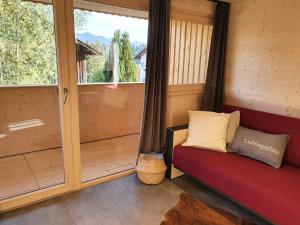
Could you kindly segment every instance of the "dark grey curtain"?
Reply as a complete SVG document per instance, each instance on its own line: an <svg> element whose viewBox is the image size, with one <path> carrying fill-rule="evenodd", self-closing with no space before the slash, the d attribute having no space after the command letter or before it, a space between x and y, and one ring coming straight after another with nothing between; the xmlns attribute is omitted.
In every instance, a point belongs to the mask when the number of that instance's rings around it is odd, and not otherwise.
<svg viewBox="0 0 300 225"><path fill-rule="evenodd" d="M145 87L145 97L144 110L140 141L140 153L147 153L162 150L165 148L166 125L166 102L168 69L169 51L169 34L170 12L170 0L150 0L149 11L148 39L147 52L146 80Z"/></svg>
<svg viewBox="0 0 300 225"><path fill-rule="evenodd" d="M206 83L204 94L202 101L202 110L219 112L223 103L224 87L224 75L225 59L226 51L227 35L229 15L230 8L230 4L223 2L217 2L213 31L209 58L207 74Z"/></svg>

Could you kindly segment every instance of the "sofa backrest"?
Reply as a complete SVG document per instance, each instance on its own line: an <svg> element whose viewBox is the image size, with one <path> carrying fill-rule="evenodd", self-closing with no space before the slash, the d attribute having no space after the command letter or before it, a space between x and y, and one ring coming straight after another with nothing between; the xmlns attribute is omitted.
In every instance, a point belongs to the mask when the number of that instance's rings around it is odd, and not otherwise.
<svg viewBox="0 0 300 225"><path fill-rule="evenodd" d="M224 105L222 109L223 112L228 113L232 112L236 110L240 110L241 115L241 119L240 124L245 127L258 130L269 133L278 134L287 134L291 135L286 151L285 155L284 162L295 166L300 167L300 119L280 115L259 111L233 106L228 105Z"/></svg>

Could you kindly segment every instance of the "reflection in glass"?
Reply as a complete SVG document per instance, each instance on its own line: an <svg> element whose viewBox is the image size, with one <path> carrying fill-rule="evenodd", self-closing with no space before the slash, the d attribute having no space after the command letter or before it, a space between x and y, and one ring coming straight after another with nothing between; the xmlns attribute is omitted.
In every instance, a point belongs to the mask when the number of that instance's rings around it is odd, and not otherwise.
<svg viewBox="0 0 300 225"><path fill-rule="evenodd" d="M0 117L0 200L64 183L64 173L60 121L60 111L58 101L58 84L53 8L51 4L29 2L20 0L0 0Z"/></svg>
<svg viewBox="0 0 300 225"><path fill-rule="evenodd" d="M77 66L80 124L81 157L82 181L84 182L128 170L135 167L139 143L140 124L143 106L146 57L147 35L147 20L95 11L87 11L80 9L74 9L77 58Z"/></svg>

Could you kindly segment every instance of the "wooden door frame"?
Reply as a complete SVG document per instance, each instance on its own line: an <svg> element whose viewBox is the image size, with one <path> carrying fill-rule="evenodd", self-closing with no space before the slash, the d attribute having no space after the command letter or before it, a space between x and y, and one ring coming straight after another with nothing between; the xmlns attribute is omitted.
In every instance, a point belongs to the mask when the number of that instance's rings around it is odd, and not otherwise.
<svg viewBox="0 0 300 225"><path fill-rule="evenodd" d="M58 196L63 194L106 182L134 173L135 169L129 170L83 183L81 181L80 137L79 132L79 112L78 103L77 80L77 75L76 53L74 29L73 0L53 0L53 6L55 26L56 43L59 81L59 99L61 120L64 163L65 183L28 193L0 201L0 213ZM67 87L69 95L64 105L64 100L63 91Z"/></svg>
<svg viewBox="0 0 300 225"><path fill-rule="evenodd" d="M53 6L55 26L56 42L59 83L59 100L61 115L62 136L65 176L65 183L21 195L0 201L0 213L28 205L61 195L70 192L82 189L129 175L135 173L135 169L132 169L108 176L103 177L86 182L81 182L81 159L80 144L79 121L78 87L77 84L77 73L76 54L73 5L73 0L53 0ZM68 88L68 97L64 105L64 100L63 89Z"/></svg>
<svg viewBox="0 0 300 225"><path fill-rule="evenodd" d="M69 82L68 73L69 75L68 59L68 46L69 44L67 40L65 16L65 3L73 0L53 0L53 6L54 18L56 41L56 46L59 82L58 85L59 92L60 118L61 124L63 149L64 169L64 181L65 183L54 186L14 197L0 201L0 212L6 211L36 202L74 190L75 183L74 174L76 174L73 160L73 137L76 132L72 132L72 124L71 110L72 104L71 95L67 99L64 105L64 96L63 92L64 88L69 88Z"/></svg>
<svg viewBox="0 0 300 225"><path fill-rule="evenodd" d="M65 12L66 30L66 34L68 53L69 82L70 103L71 115L71 121L73 152L74 178L74 190L82 189L88 187L92 186L106 182L135 173L135 169L132 169L115 174L91 180L92 181L82 182L81 169L81 158L80 141L79 110L78 95L77 72L76 54L75 39L74 16L74 9L73 0L65 0Z"/></svg>

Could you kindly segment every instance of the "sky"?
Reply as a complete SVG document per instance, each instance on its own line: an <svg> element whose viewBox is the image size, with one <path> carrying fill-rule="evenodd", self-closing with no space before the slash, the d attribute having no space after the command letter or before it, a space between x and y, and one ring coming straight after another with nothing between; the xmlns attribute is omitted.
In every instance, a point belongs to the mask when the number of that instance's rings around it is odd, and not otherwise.
<svg viewBox="0 0 300 225"><path fill-rule="evenodd" d="M77 32L79 33L88 32L96 35L100 35L108 38L112 38L115 30L119 29L123 31L127 31L130 35L131 42L137 41L138 42L148 43L147 42L148 21L146 20L128 17L108 14L101 13L95 12L90 12L87 18L87 26L83 29Z"/></svg>

